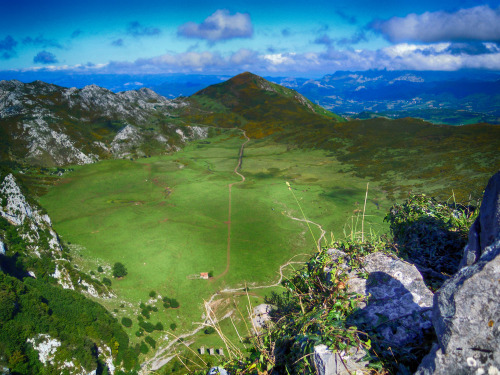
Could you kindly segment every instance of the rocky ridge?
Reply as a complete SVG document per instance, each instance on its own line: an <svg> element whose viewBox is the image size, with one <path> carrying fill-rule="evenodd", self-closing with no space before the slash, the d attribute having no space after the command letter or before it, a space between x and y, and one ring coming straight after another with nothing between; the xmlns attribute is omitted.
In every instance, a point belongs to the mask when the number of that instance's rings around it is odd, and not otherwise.
<svg viewBox="0 0 500 375"><path fill-rule="evenodd" d="M188 105L184 99L170 100L145 87L139 90L115 93L95 85L90 85L80 89L74 88L65 88L39 81L25 84L18 81L11 81L0 81L0 124L4 137L4 149L0 154L2 158L43 166L92 163L104 158L114 157L118 158L144 156L148 153L168 152L176 149L190 139L206 135L206 131L194 129L175 119L176 113ZM177 130L183 133L183 137L179 136Z"/></svg>

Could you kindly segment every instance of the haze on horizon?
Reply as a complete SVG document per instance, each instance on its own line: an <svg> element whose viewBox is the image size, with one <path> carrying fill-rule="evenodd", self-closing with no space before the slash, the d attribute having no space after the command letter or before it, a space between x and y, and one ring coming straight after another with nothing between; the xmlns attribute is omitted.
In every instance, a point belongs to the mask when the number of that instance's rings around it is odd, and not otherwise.
<svg viewBox="0 0 500 375"><path fill-rule="evenodd" d="M500 7L498 1L452 0L408 2L403 1L339 0L322 0L311 2L289 0L244 2L240 0L208 2L188 0L178 2L157 0L135 1L131 0L70 2L58 0L38 1L5 2L0 30L0 71L56 72L62 74L154 74L185 73L230 75L245 71L271 76L296 75L316 77L342 70L456 70L467 69L500 71Z"/></svg>

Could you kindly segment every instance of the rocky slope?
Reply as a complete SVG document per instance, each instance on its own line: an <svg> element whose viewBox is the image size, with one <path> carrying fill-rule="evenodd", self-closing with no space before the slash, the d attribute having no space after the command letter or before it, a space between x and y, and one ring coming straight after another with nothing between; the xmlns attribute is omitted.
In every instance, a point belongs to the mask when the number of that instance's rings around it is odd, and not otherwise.
<svg viewBox="0 0 500 375"><path fill-rule="evenodd" d="M168 152L184 144L187 139L206 136L206 131L197 127L189 127L175 118L178 110L187 104L181 100L171 101L146 88L135 91L120 92L116 94L106 89L93 85L87 86L82 89L60 87L39 81L26 84L14 80L0 82L0 133L2 140L1 158L45 166L73 164L88 164L103 158L116 157L134 157L154 153Z"/></svg>

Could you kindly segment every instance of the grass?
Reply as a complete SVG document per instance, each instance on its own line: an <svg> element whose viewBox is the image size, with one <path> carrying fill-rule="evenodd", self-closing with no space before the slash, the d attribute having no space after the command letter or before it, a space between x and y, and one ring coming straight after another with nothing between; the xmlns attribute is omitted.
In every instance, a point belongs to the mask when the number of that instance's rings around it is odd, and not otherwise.
<svg viewBox="0 0 500 375"><path fill-rule="evenodd" d="M278 268L295 255L314 251L315 247L305 223L290 219L302 217L293 198L286 189L285 181L289 181L308 218L326 228L335 228L335 237L342 234L345 219L363 207L365 181L339 172L341 164L325 157L325 151L304 151L265 141L252 141L246 146L241 172L248 178L245 183L234 185L232 190L231 263L227 275L214 281L191 280L187 276L212 271L216 277L226 269L227 222L228 218L228 185L240 179L232 172L237 162L238 150L244 140L239 132L227 131L220 136L191 144L174 155L131 160L113 160L75 168L74 172L65 175L41 200L53 220L55 228L65 242L70 243L75 264L86 271L120 262L126 266L128 274L124 279L111 279L118 299L100 301L110 310L118 309L117 317L129 316L135 322L128 330L133 340L138 340L133 333L138 329L136 317L140 313L139 304L149 299L148 293L153 289L163 296L177 298L181 308L164 310L158 303L159 311L151 313L151 322L161 321L165 327L174 321L178 327L176 332L192 330L192 322L201 320L203 300L224 287L242 287L246 281L251 286L275 283L278 279ZM378 224L381 230L385 227L382 223L384 208L391 204L375 186L371 193L374 197L367 207L367 218ZM96 276L111 278L109 270ZM317 238L320 232L316 226L310 226ZM165 334L155 331L152 336L157 339Z"/></svg>

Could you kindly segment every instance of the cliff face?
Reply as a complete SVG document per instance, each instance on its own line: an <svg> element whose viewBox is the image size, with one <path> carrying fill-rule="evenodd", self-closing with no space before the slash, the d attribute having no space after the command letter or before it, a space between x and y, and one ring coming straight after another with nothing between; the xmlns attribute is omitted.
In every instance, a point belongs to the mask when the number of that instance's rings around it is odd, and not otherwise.
<svg viewBox="0 0 500 375"><path fill-rule="evenodd" d="M7 174L0 184L0 197L2 204L0 208L0 216L3 220L0 235L2 254L9 257L19 256L23 266L16 265L16 272L26 273L31 277L35 278L48 276L55 279L65 289L80 290L96 297L111 297L112 295L104 286L89 276L74 269L71 265L69 255L62 245L57 234L52 227L51 219L36 202L26 197L12 174Z"/></svg>

